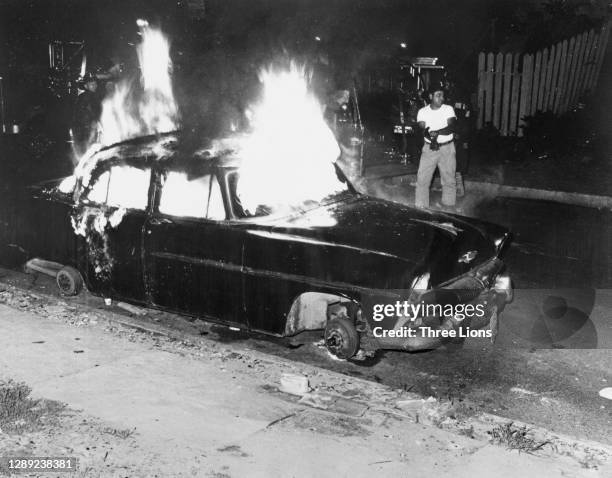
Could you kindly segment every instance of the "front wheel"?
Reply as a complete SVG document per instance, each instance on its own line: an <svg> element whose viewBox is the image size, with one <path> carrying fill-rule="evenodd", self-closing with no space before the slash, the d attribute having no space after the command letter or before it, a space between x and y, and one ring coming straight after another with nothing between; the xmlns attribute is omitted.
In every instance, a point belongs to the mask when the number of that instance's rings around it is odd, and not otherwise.
<svg viewBox="0 0 612 478"><path fill-rule="evenodd" d="M349 320L338 318L334 318L329 320L325 329L324 339L326 347L331 354L341 359L348 359L352 357L357 353L360 343L360 338L358 333L354 326Z"/></svg>

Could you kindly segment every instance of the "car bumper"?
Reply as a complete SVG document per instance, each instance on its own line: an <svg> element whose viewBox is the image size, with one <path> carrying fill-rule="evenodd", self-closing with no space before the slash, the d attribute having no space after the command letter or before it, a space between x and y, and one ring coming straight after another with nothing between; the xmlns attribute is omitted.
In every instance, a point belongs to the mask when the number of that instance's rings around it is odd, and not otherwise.
<svg viewBox="0 0 612 478"><path fill-rule="evenodd" d="M446 301L465 306L470 305L479 313L437 316L408 320L403 317L398 317L392 330L373 331L373 335L378 343L379 348L409 351L427 350L434 349L452 340L473 337L484 338L494 342L498 333L499 315L513 298L513 291L512 284L508 276L504 274L495 274L495 279L487 282L477 280L481 287L466 289L467 285L474 285L474 282L467 282L460 280L446 288L428 292L430 303L435 303L436 294L444 297Z"/></svg>

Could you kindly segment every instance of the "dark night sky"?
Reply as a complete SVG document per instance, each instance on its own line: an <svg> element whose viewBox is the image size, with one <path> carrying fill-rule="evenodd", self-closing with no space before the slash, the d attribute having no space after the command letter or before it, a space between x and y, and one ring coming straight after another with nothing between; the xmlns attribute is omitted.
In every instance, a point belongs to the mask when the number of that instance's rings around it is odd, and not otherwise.
<svg viewBox="0 0 612 478"><path fill-rule="evenodd" d="M582 14L587 13L593 18L601 15L606 1L513 0L205 0L206 16L201 22L193 21L189 5L201 3L197 0L106 0L102 1L76 0L0 0L3 44L23 43L28 48L21 48L19 54L36 58L35 50L50 39L83 39L100 55L108 55L110 51L120 49L134 38L136 18L142 16L161 23L180 49L219 46L237 50L267 48L308 49L314 35L320 35L329 50L355 54L366 49L391 54L400 42L405 42L414 54L446 56L450 59L469 55L474 48L490 46L494 33L498 47L517 43L516 35L526 41L534 36L534 27L539 21L548 23L547 29L539 28L541 35L553 29L555 24L567 31L567 27L585 21ZM1 50L2 64L6 65L6 49ZM590 2L589 8L570 6ZM491 31L493 18L497 18L495 33ZM560 11L556 16L546 12L556 9ZM565 12L567 22L559 21ZM28 56L23 50L31 50Z"/></svg>
<svg viewBox="0 0 612 478"><path fill-rule="evenodd" d="M161 25L171 38L176 71L186 77L187 91L199 84L202 89L213 90L228 83L226 78L243 76L281 52L306 56L324 50L339 70L355 72L374 60L388 62L401 53L417 56L438 56L457 77L463 76L467 84L474 75L477 54L480 49L494 49L518 51L537 48L595 24L606 14L607 1L601 0L443 0L203 0L80 0L0 0L0 73L29 85L44 82L48 65L47 44L50 40L86 40L89 62L105 66L112 55L118 55L128 64L135 61L133 45L137 40L135 20L141 16ZM198 18L192 6L203 3L206 8L203 18ZM399 48L401 41L407 44L405 51ZM313 41L318 35L322 42Z"/></svg>

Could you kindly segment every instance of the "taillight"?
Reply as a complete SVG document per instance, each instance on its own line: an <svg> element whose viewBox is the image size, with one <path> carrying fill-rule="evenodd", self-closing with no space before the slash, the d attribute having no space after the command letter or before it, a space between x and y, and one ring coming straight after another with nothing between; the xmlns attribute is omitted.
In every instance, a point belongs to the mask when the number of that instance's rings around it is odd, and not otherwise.
<svg viewBox="0 0 612 478"><path fill-rule="evenodd" d="M506 297L506 303L512 302L514 293L511 278L506 274L501 274L496 277L494 288L497 292L504 294Z"/></svg>

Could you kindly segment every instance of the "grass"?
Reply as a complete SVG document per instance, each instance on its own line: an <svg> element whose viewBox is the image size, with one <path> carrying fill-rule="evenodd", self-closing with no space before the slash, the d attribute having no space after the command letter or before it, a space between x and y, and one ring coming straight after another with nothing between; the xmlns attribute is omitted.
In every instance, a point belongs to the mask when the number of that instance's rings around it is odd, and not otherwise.
<svg viewBox="0 0 612 478"><path fill-rule="evenodd" d="M528 436L529 430L525 427L517 427L511 422L506 424L498 425L490 431L488 432L494 442L500 444L504 444L509 449L517 449L517 450L529 453L533 453L539 450L545 445L549 443L548 441L538 442Z"/></svg>
<svg viewBox="0 0 612 478"><path fill-rule="evenodd" d="M28 385L22 382L16 382L12 380L0 381L0 429L5 433L13 433L18 434L37 430L54 419L64 410L65 406L59 402L40 399L33 399L30 397L31 389Z"/></svg>

